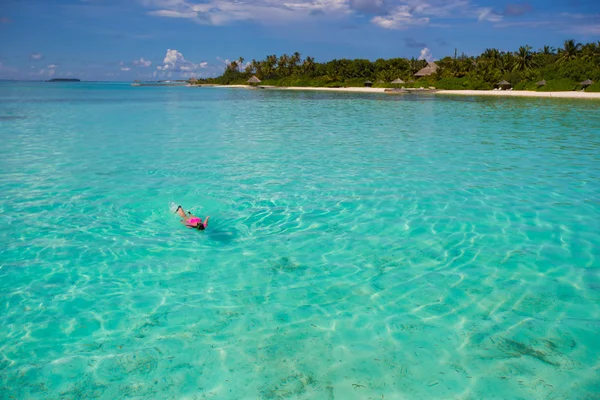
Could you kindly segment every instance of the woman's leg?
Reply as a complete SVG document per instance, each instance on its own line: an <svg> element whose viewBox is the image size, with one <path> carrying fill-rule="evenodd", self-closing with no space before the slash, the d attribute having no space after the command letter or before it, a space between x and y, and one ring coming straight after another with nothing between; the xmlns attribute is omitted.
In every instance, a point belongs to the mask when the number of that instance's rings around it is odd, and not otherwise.
<svg viewBox="0 0 600 400"><path fill-rule="evenodd" d="M183 218L187 218L187 216L185 212L181 206L179 206L176 212Z"/></svg>

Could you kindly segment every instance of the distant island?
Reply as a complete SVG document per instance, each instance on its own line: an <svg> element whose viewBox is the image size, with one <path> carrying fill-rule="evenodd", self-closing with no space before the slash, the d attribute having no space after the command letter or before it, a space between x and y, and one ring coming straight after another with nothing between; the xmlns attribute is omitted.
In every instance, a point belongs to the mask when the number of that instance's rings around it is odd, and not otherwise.
<svg viewBox="0 0 600 400"><path fill-rule="evenodd" d="M399 58L370 60L364 59L337 59L319 63L312 57L301 58L300 53L267 56L262 60L256 60L246 63L243 57L228 64L220 77L211 78L189 79L190 85L254 85L284 87L304 87L339 88L357 87L382 88L434 88L444 90L506 90L547 92L570 91L600 92L600 42L578 43L573 40L566 40L561 49L545 46L534 52L530 46L522 46L516 51L503 51L490 47L478 56L469 56L455 52L454 56L448 56L435 61Z"/></svg>
<svg viewBox="0 0 600 400"><path fill-rule="evenodd" d="M81 82L81 80L80 79L70 78L55 78L53 79L48 80L45 82Z"/></svg>

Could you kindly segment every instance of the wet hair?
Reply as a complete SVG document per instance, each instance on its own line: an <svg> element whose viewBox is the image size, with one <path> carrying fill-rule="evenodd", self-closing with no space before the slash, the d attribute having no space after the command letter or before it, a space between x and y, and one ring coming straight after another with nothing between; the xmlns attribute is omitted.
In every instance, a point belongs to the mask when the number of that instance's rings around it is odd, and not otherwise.
<svg viewBox="0 0 600 400"><path fill-rule="evenodd" d="M196 227L199 230L205 230L205 226L204 223L198 223Z"/></svg>

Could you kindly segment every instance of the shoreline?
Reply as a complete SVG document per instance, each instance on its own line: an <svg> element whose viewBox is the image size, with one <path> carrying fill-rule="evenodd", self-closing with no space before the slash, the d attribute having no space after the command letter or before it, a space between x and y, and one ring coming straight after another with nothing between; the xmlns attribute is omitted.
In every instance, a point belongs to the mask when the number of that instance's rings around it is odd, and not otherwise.
<svg viewBox="0 0 600 400"><path fill-rule="evenodd" d="M357 93L375 93L395 95L418 94L452 95L469 96L484 96L507 97L523 97L546 98L587 99L593 99L600 100L600 93L572 91L556 92L513 91L481 90L414 90L404 93L385 92L386 88L353 87L339 88L309 87L286 87L264 86L254 87L247 85L215 85L211 87L230 88L242 88L246 89L253 88L259 88L264 90L319 91Z"/></svg>

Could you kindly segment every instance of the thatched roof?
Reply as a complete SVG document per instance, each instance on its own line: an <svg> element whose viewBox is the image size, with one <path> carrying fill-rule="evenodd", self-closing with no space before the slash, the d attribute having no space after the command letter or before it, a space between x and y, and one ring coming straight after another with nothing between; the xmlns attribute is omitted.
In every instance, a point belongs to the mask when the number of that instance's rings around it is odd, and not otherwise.
<svg viewBox="0 0 600 400"><path fill-rule="evenodd" d="M425 76L429 76L436 72L439 67L433 62L429 62L427 66L416 73L415 72L414 76L419 77Z"/></svg>
<svg viewBox="0 0 600 400"><path fill-rule="evenodd" d="M363 83L365 84L372 84L372 82L368 80Z"/></svg>
<svg viewBox="0 0 600 400"><path fill-rule="evenodd" d="M503 80L498 83L496 84L499 86L506 86L506 85L510 86L511 84L505 80Z"/></svg>
<svg viewBox="0 0 600 400"><path fill-rule="evenodd" d="M260 83L261 81L262 80L258 79L255 75L253 76L246 82L251 83Z"/></svg>
<svg viewBox="0 0 600 400"><path fill-rule="evenodd" d="M401 84L405 83L402 79L398 78L391 82L393 84Z"/></svg>
<svg viewBox="0 0 600 400"><path fill-rule="evenodd" d="M592 80L588 79L580 83L581 86L588 86L594 84L594 82Z"/></svg>
<svg viewBox="0 0 600 400"><path fill-rule="evenodd" d="M535 84L538 86L544 86L548 83L544 80L540 81Z"/></svg>

